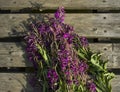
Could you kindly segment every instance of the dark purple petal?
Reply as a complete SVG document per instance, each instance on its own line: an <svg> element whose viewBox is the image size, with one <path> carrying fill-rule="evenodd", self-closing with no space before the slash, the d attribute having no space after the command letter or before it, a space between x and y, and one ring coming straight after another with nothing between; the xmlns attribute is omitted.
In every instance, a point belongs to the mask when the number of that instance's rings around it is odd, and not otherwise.
<svg viewBox="0 0 120 92"><path fill-rule="evenodd" d="M56 71L53 69L49 69L47 73L47 77L50 85L53 90L55 85L53 84L57 83L58 79L58 75Z"/></svg>
<svg viewBox="0 0 120 92"><path fill-rule="evenodd" d="M55 18L59 20L60 22L64 22L64 18L65 14L64 15L65 12L63 7L59 7L55 14L54 13Z"/></svg>
<svg viewBox="0 0 120 92"><path fill-rule="evenodd" d="M88 68L88 66L83 60L79 65L79 71L80 73L84 73Z"/></svg>
<svg viewBox="0 0 120 92"><path fill-rule="evenodd" d="M81 37L80 40L83 47L87 47L88 45L88 41L86 37Z"/></svg>
<svg viewBox="0 0 120 92"><path fill-rule="evenodd" d="M92 82L90 83L88 83L88 87L90 91L91 92L96 92L96 85Z"/></svg>
<svg viewBox="0 0 120 92"><path fill-rule="evenodd" d="M69 38L70 36L70 34L68 33L66 33L62 36L65 38Z"/></svg>

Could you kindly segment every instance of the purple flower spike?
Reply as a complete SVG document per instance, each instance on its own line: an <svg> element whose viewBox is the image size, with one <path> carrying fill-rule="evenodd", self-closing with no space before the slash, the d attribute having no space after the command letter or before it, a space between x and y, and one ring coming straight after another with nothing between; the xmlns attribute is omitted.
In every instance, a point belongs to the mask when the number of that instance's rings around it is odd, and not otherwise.
<svg viewBox="0 0 120 92"><path fill-rule="evenodd" d="M42 24L38 27L38 30L39 34L41 32L47 31L45 30L45 26L46 25Z"/></svg>
<svg viewBox="0 0 120 92"><path fill-rule="evenodd" d="M86 37L81 37L80 40L83 47L87 47L88 45L88 41Z"/></svg>
<svg viewBox="0 0 120 92"><path fill-rule="evenodd" d="M73 37L71 34L67 33L66 32L63 36L66 40L67 38L67 41L70 45L72 43Z"/></svg>
<svg viewBox="0 0 120 92"><path fill-rule="evenodd" d="M58 79L58 75L56 71L53 69L49 69L47 75L48 80L51 87L53 90L55 87L55 83L57 83Z"/></svg>
<svg viewBox="0 0 120 92"><path fill-rule="evenodd" d="M55 14L54 13L55 18L59 20L59 22L63 23L64 21L64 16L65 16L64 12L65 14L64 7L59 7Z"/></svg>
<svg viewBox="0 0 120 92"><path fill-rule="evenodd" d="M79 71L80 73L84 73L87 69L88 68L87 64L83 61L79 64Z"/></svg>
<svg viewBox="0 0 120 92"><path fill-rule="evenodd" d="M93 82L88 84L88 89L89 87L90 92L96 92L96 86Z"/></svg>

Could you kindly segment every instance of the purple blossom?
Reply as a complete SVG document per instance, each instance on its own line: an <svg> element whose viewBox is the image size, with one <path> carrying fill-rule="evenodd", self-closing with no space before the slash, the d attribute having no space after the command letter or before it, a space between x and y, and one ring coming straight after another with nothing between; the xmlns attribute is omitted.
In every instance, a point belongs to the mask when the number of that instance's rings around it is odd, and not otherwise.
<svg viewBox="0 0 120 92"><path fill-rule="evenodd" d="M56 32L58 28L59 31L58 27L58 24L55 20L53 23L54 30L55 28Z"/></svg>
<svg viewBox="0 0 120 92"><path fill-rule="evenodd" d="M55 83L59 82L58 81L58 76L57 72L53 69L49 69L47 73L47 78L52 89L54 89L56 85Z"/></svg>
<svg viewBox="0 0 120 92"><path fill-rule="evenodd" d="M67 49L66 51L66 47L64 50L59 50L58 52L58 56L59 58L63 57L67 57L71 54L70 53Z"/></svg>
<svg viewBox="0 0 120 92"><path fill-rule="evenodd" d="M64 16L65 16L64 12L65 14L64 7L59 7L55 14L54 13L55 18L59 20L59 22L63 23L64 21Z"/></svg>
<svg viewBox="0 0 120 92"><path fill-rule="evenodd" d="M64 25L64 26L66 30L66 32L73 32L74 31L73 26L65 24Z"/></svg>
<svg viewBox="0 0 120 92"><path fill-rule="evenodd" d="M76 73L78 70L78 68L76 64L72 63L70 66L70 69L74 72L72 73Z"/></svg>
<svg viewBox="0 0 120 92"><path fill-rule="evenodd" d="M88 45L88 41L86 37L81 37L80 40L83 47L87 47Z"/></svg>
<svg viewBox="0 0 120 92"><path fill-rule="evenodd" d="M67 38L67 41L70 45L72 43L73 37L71 34L67 33L66 32L63 36L66 40Z"/></svg>
<svg viewBox="0 0 120 92"><path fill-rule="evenodd" d="M66 50L62 50L58 52L58 58L61 65L62 72L63 71L64 71L68 65L68 64L70 60L70 58L68 58L70 53Z"/></svg>
<svg viewBox="0 0 120 92"><path fill-rule="evenodd" d="M46 31L46 28L45 24L41 24L38 28L38 32L41 33Z"/></svg>
<svg viewBox="0 0 120 92"><path fill-rule="evenodd" d="M83 60L79 65L79 72L82 73L83 73L87 70L88 66Z"/></svg>
<svg viewBox="0 0 120 92"><path fill-rule="evenodd" d="M66 79L66 83L69 85L71 85L73 81L72 82L71 75L71 71L72 70L68 69L63 73L65 73Z"/></svg>
<svg viewBox="0 0 120 92"><path fill-rule="evenodd" d="M74 31L73 26L68 25L67 28L68 30L73 31Z"/></svg>
<svg viewBox="0 0 120 92"><path fill-rule="evenodd" d="M71 79L67 79L66 81L68 85L71 85L73 81Z"/></svg>
<svg viewBox="0 0 120 92"><path fill-rule="evenodd" d="M78 79L75 79L74 82L78 87L80 82Z"/></svg>
<svg viewBox="0 0 120 92"><path fill-rule="evenodd" d="M69 38L70 36L70 34L68 33L66 33L62 36L65 38Z"/></svg>
<svg viewBox="0 0 120 92"><path fill-rule="evenodd" d="M92 82L90 83L88 83L88 87L90 91L91 92L96 92L96 85Z"/></svg>
<svg viewBox="0 0 120 92"><path fill-rule="evenodd" d="M67 41L68 41L68 42L70 45L73 41L73 37L74 36L70 35Z"/></svg>
<svg viewBox="0 0 120 92"><path fill-rule="evenodd" d="M60 46L60 50L63 50L61 51L65 50L65 45L63 44L61 45ZM60 52L57 54L62 54Z"/></svg>

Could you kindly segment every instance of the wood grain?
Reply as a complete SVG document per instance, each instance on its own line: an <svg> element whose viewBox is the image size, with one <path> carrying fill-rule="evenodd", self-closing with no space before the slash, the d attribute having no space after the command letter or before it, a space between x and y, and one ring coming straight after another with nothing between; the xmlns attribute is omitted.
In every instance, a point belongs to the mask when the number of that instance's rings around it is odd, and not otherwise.
<svg viewBox="0 0 120 92"><path fill-rule="evenodd" d="M0 67L22 67L31 66L31 63L28 61L27 56L25 53L25 48L23 44L24 43L18 42L15 43L9 42L4 43L6 42L0 42L0 49L1 47L0 52Z"/></svg>
<svg viewBox="0 0 120 92"><path fill-rule="evenodd" d="M120 75L116 75L114 79L111 81L112 85L112 92L119 92L120 90Z"/></svg>
<svg viewBox="0 0 120 92"><path fill-rule="evenodd" d="M116 38L120 38L120 15L118 12L117 14L113 13L109 14L105 13L99 14L95 14L89 13L91 14L86 14L80 13L82 14L66 14L65 21L65 23L72 25L74 28L75 32L82 36L90 37L94 38L95 37L105 37ZM41 20L43 15L37 14L0 14L0 20L3 20L1 21L0 22L0 38L3 37L8 37L21 36L25 34L25 31L28 31L28 28L26 26L27 23L31 23L29 22L37 19ZM53 14L49 15L52 16L52 15Z"/></svg>
<svg viewBox="0 0 120 92"><path fill-rule="evenodd" d="M33 89L30 84L28 80L27 74L23 73L15 73L17 74L13 73L0 73L0 84L1 82L0 88L0 92L34 92Z"/></svg>
<svg viewBox="0 0 120 92"><path fill-rule="evenodd" d="M25 0L16 0L18 1L14 0L1 0L0 3L0 8L3 9L16 10L30 8L36 7L44 10L47 9L55 9L60 6L63 6L67 9L105 9L103 10L108 9L106 10L111 9L118 9L120 8L119 4L120 6L120 1L118 0L89 0L89 3L88 0L74 0L76 1L70 0L47 0L48 1L44 0L31 0L33 1Z"/></svg>
<svg viewBox="0 0 120 92"><path fill-rule="evenodd" d="M0 84L1 82L0 87L0 92L38 92L42 92L39 88L39 91L38 90L37 88L37 91L33 91L33 89L30 84L29 81L29 74L23 73L0 73ZM111 81L112 87L112 92L119 92L120 88L120 75L116 75L114 79Z"/></svg>

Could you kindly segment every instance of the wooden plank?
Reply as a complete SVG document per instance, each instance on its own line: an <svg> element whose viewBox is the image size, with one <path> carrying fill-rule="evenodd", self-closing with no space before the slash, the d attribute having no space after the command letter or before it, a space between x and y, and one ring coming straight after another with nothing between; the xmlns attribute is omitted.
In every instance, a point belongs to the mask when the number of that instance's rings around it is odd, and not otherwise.
<svg viewBox="0 0 120 92"><path fill-rule="evenodd" d="M75 32L76 32L80 35L90 37L107 37L116 38L120 38L120 15L119 13L115 14L110 14L106 13L100 14L91 14L93 13L87 14L82 13L80 14L66 14L65 21L65 23L69 24L73 26L74 26ZM0 38L3 37L8 37L19 36L24 35L25 32L23 32L27 30L26 29L23 25L25 24L22 24L31 20L38 19L38 15L40 17L42 16L38 14L0 14L0 20L4 20L2 21L0 21Z"/></svg>
<svg viewBox="0 0 120 92"><path fill-rule="evenodd" d="M25 48L23 44L23 43L18 42L14 43L10 42L12 43L8 42L4 43L6 42L0 42L0 49L1 47L0 52L0 67L20 67L31 66L31 64L26 57L27 57L25 53Z"/></svg>
<svg viewBox="0 0 120 92"><path fill-rule="evenodd" d="M28 77L29 75L25 73L0 73L0 85L1 83L0 88L0 92L37 92L41 92L39 88L39 91L37 90L38 91L33 91L33 89L30 85L29 81L27 80L29 80ZM112 92L119 92L120 90L120 75L116 75L114 79L111 81L112 85Z"/></svg>
<svg viewBox="0 0 120 92"><path fill-rule="evenodd" d="M1 83L0 87L0 91L3 92L23 92L21 91L25 88L23 87L26 86L27 82L24 74L15 74L11 73L11 74L2 73L1 75L0 73L0 83Z"/></svg>
<svg viewBox="0 0 120 92"><path fill-rule="evenodd" d="M0 88L0 92L35 92L31 86L29 82L30 82L29 79L29 74L23 73L0 73L0 84L1 82ZM39 88L39 91L38 88L36 89L40 92L41 92Z"/></svg>
<svg viewBox="0 0 120 92"><path fill-rule="evenodd" d="M107 37L116 38L120 38L119 23L120 18L119 16L120 14L107 14L103 13L105 14L75 14L65 15L67 16L66 19L66 23L67 23L74 26L75 30L75 32L79 34L80 35L86 36L89 37Z"/></svg>
<svg viewBox="0 0 120 92"><path fill-rule="evenodd" d="M114 79L111 81L112 85L112 92L119 92L120 90L120 75L116 75Z"/></svg>
<svg viewBox="0 0 120 92"><path fill-rule="evenodd" d="M114 53L113 58L113 62L114 66L120 66L120 44L118 43L114 44L113 45L113 49Z"/></svg>
<svg viewBox="0 0 120 92"><path fill-rule="evenodd" d="M27 14L23 15L25 14L18 15L20 14L11 14L13 15L5 14L1 14L0 17L0 19L4 19L4 21L0 23L0 28L2 28L2 30L0 30L1 37L6 37L10 36L8 37L15 36L19 36L23 33L25 32L23 32L24 30L23 26L22 28L21 26L22 22L28 18L29 18L29 15Z"/></svg>
<svg viewBox="0 0 120 92"><path fill-rule="evenodd" d="M6 51L7 50L8 51L7 54L13 51L15 51L24 50L25 48L24 43L20 42L0 42L0 47L3 49L0 49L0 53ZM9 39L9 38L8 37L8 39Z"/></svg>
<svg viewBox="0 0 120 92"><path fill-rule="evenodd" d="M36 7L38 8L39 7L42 9L55 9L60 6L64 6L67 9L108 9L106 10L111 9L118 9L120 8L119 4L120 6L120 1L118 0L89 0L89 3L88 0L78 0L74 1L70 0L47 0L48 1L44 0L31 0L33 1L25 0L16 0L18 1L14 0L1 0L0 3L0 8L3 9L8 9L15 10L27 8Z"/></svg>
<svg viewBox="0 0 120 92"><path fill-rule="evenodd" d="M0 67L28 67L33 66L31 64L26 57L19 55L0 55ZM16 51L15 53L17 53Z"/></svg>
<svg viewBox="0 0 120 92"><path fill-rule="evenodd" d="M21 41L21 43L19 42L15 43L11 42L0 42L0 67L28 67L32 66L30 62L27 61L29 60L25 57L27 57L25 53L25 47ZM103 52L102 58L106 59L104 60L109 60L108 67L109 68L120 68L120 58L119 60L120 56L120 50L116 52L116 49L118 48L120 48L115 45L116 44L109 43L90 43L90 47L92 51L97 52L101 51L102 54ZM117 45L119 45L118 43Z"/></svg>

